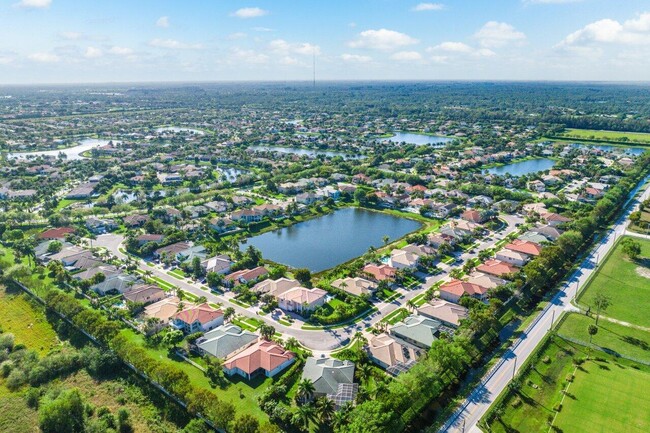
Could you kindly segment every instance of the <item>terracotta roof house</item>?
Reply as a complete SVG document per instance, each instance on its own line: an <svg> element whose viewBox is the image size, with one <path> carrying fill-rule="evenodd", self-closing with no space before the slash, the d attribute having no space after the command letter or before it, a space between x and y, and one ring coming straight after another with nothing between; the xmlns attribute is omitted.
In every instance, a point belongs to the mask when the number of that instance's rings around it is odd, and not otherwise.
<svg viewBox="0 0 650 433"><path fill-rule="evenodd" d="M487 214L484 212L480 212L476 210L472 209L469 209L462 213L460 217L464 220L467 221L480 224L481 223L485 222L487 219Z"/></svg>
<svg viewBox="0 0 650 433"><path fill-rule="evenodd" d="M462 306L440 299L433 299L419 308L417 314L437 320L446 325L455 328L460 325L460 321L466 319L468 316L469 310Z"/></svg>
<svg viewBox="0 0 650 433"><path fill-rule="evenodd" d="M143 234L136 237L137 242L138 241L139 246L145 245L146 243L153 242L159 243L163 241L165 237L163 234Z"/></svg>
<svg viewBox="0 0 650 433"><path fill-rule="evenodd" d="M505 245L505 248L514 251L519 252L531 256L539 256L542 250L542 246L536 243L528 241L516 239L512 242Z"/></svg>
<svg viewBox="0 0 650 433"><path fill-rule="evenodd" d="M159 301L145 307L144 312L144 316L147 318L155 318L160 319L161 323L166 324L178 311L178 307L180 303L180 299L174 296L174 297L165 298Z"/></svg>
<svg viewBox="0 0 650 433"><path fill-rule="evenodd" d="M236 285L240 283L246 283L257 280L267 275L268 275L268 270L262 266L259 266L253 269L245 269L234 272L226 276L226 281L232 283Z"/></svg>
<svg viewBox="0 0 650 433"><path fill-rule="evenodd" d="M173 316L172 326L183 331L188 334L201 331L207 331L223 324L224 320L224 315L222 311L213 308L206 303L200 305L188 307Z"/></svg>
<svg viewBox="0 0 650 433"><path fill-rule="evenodd" d="M431 347L432 343L437 339L442 327L442 323L436 320L420 316L410 316L395 325L389 330L391 335L411 344L423 349L427 349Z"/></svg>
<svg viewBox="0 0 650 433"><path fill-rule="evenodd" d="M368 264L361 271L371 276L375 281L391 280L395 277L397 269L393 267L386 264L377 265L373 264Z"/></svg>
<svg viewBox="0 0 650 433"><path fill-rule="evenodd" d="M549 225L554 227L571 221L571 219L556 213L545 212L541 214L541 216L548 224Z"/></svg>
<svg viewBox="0 0 650 433"><path fill-rule="evenodd" d="M387 334L383 333L369 339L367 344L364 349L370 360L384 369L389 373L395 375L408 370L416 363L417 359L420 355L420 350L408 345L402 344Z"/></svg>
<svg viewBox="0 0 650 433"><path fill-rule="evenodd" d="M60 227L58 228L53 228L46 230L38 235L38 239L49 240L65 240L66 235L75 233L75 229L70 227Z"/></svg>
<svg viewBox="0 0 650 433"><path fill-rule="evenodd" d="M224 372L230 376L237 374L249 380L254 376L261 373L268 377L272 377L279 373L295 361L295 353L286 350L276 343L268 341L260 341L233 356L224 363Z"/></svg>
<svg viewBox="0 0 650 433"><path fill-rule="evenodd" d="M151 219L148 215L135 214L137 215L129 215L124 217L123 220L124 224L128 227L137 227L142 226Z"/></svg>
<svg viewBox="0 0 650 433"><path fill-rule="evenodd" d="M145 285L134 286L129 290L123 294L125 300L136 303L149 304L159 301L165 297L165 292L160 288L154 285Z"/></svg>
<svg viewBox="0 0 650 433"><path fill-rule="evenodd" d="M223 359L233 356L254 344L258 341L258 336L251 332L243 330L237 326L231 324L218 327L204 334L196 343L203 353L209 354L218 358Z"/></svg>
<svg viewBox="0 0 650 433"><path fill-rule="evenodd" d="M309 289L304 287L296 287L276 296L280 308L289 312L297 312L301 314L307 311L312 311L325 304L327 293L326 291L318 288Z"/></svg>
<svg viewBox="0 0 650 433"><path fill-rule="evenodd" d="M341 385L354 385L354 376L355 364L348 360L340 360L332 358L321 358L309 357L306 360L303 370L302 379L309 379L313 384L314 387L313 398L326 397L335 402L338 408L348 401L354 401L358 388L352 388L350 393L344 392L346 387L341 388Z"/></svg>
<svg viewBox="0 0 650 433"><path fill-rule="evenodd" d="M488 289L477 284L472 283L460 280L453 280L440 286L439 291L441 299L454 303L458 303L460 299L463 295L467 295L483 301L486 299Z"/></svg>
<svg viewBox="0 0 650 433"><path fill-rule="evenodd" d="M346 278L338 279L331 283L331 286L335 287L348 293L355 296L367 295L370 296L377 290L377 284L369 280L363 278L357 277L350 277Z"/></svg>
<svg viewBox="0 0 650 433"><path fill-rule="evenodd" d="M497 276L502 276L511 273L519 272L519 268L504 262L497 260L492 259L486 261L475 269L480 272Z"/></svg>

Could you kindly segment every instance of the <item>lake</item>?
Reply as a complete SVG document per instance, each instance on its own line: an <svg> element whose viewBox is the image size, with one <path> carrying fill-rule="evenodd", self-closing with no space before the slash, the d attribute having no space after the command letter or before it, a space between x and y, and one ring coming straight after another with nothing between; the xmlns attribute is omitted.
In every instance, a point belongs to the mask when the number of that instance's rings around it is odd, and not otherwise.
<svg viewBox="0 0 650 433"><path fill-rule="evenodd" d="M264 258L296 268L309 268L313 273L328 269L364 254L370 246L381 247L383 243L382 239L386 234L392 241L420 228L421 224L416 221L358 208L345 208L326 215L248 239L247 243L240 244L243 251L251 244L260 250Z"/></svg>
<svg viewBox="0 0 650 433"><path fill-rule="evenodd" d="M605 152L623 152L627 154L637 156L643 154L646 150L650 150L650 149L646 148L636 147L616 146L608 145L592 145L580 144L576 143L571 146L578 148L593 148L598 149Z"/></svg>
<svg viewBox="0 0 650 433"><path fill-rule="evenodd" d="M513 176L520 176L550 169L555 165L555 161L547 158L537 158L513 163L487 169L490 174L501 175L509 174Z"/></svg>
<svg viewBox="0 0 650 433"><path fill-rule="evenodd" d="M26 152L19 152L9 153L7 157L9 158L22 159L26 159L30 157L45 156L51 156L56 157L61 153L65 154L68 160L74 160L85 159L81 154L91 149L105 145L109 143L109 140L99 139L85 139L80 141L77 146L62 149L42 151ZM113 143L119 143L119 141L113 141Z"/></svg>
<svg viewBox="0 0 650 433"><path fill-rule="evenodd" d="M249 172L235 168L229 167L221 167L217 166L217 170L219 171L220 175L224 179L229 182L234 182L242 175L243 175Z"/></svg>
<svg viewBox="0 0 650 433"><path fill-rule="evenodd" d="M271 146L252 145L254 146L248 146L247 149L263 152L274 152L286 154L305 155L314 158L321 155L329 157L333 157L340 156L347 159L358 159L362 156L345 153L346 152L328 151L293 147Z"/></svg>
<svg viewBox="0 0 650 433"><path fill-rule="evenodd" d="M196 129L181 127L161 127L156 129L156 132L160 133L163 132L171 132L176 133L183 132L187 132L199 135L204 135L205 133L204 131Z"/></svg>
<svg viewBox="0 0 650 433"><path fill-rule="evenodd" d="M454 140L453 138L441 136L435 136L423 134L402 132L395 132L393 136L387 138L383 138L378 141L382 142L403 143L419 145L439 145L441 146Z"/></svg>

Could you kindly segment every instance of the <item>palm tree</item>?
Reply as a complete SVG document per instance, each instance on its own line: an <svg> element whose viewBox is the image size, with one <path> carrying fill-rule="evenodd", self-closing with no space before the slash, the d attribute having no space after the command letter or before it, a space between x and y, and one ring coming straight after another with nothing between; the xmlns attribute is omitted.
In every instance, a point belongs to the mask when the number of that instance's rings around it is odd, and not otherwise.
<svg viewBox="0 0 650 433"><path fill-rule="evenodd" d="M336 406L334 402L330 399L326 397L320 397L316 402L316 410L319 420L324 423L330 420L336 411Z"/></svg>
<svg viewBox="0 0 650 433"><path fill-rule="evenodd" d="M300 421L302 422L304 431L309 431L309 423L315 418L315 414L314 407L310 405L303 405L298 407L298 410L297 414Z"/></svg>
<svg viewBox="0 0 650 433"><path fill-rule="evenodd" d="M224 311L224 319L226 322L230 322L231 320L235 315L235 309L232 307L227 307Z"/></svg>
<svg viewBox="0 0 650 433"><path fill-rule="evenodd" d="M414 312L417 308L417 307L413 300L408 300L406 304L407 309L411 312Z"/></svg>
<svg viewBox="0 0 650 433"><path fill-rule="evenodd" d="M357 376L362 383L366 383L371 376L372 376L373 372L372 366L369 364L360 364L357 368Z"/></svg>
<svg viewBox="0 0 650 433"><path fill-rule="evenodd" d="M308 401L313 395L315 388L313 382L309 379L303 379L299 382L296 395L297 399L304 401Z"/></svg>
<svg viewBox="0 0 650 433"><path fill-rule="evenodd" d="M288 350L295 351L300 345L299 341L294 337L289 337L291 338L288 338L284 345L284 347Z"/></svg>
<svg viewBox="0 0 650 433"><path fill-rule="evenodd" d="M339 410L334 413L332 417L332 423L331 421L332 426L335 430L339 429L348 422L348 415L347 411L343 410Z"/></svg>

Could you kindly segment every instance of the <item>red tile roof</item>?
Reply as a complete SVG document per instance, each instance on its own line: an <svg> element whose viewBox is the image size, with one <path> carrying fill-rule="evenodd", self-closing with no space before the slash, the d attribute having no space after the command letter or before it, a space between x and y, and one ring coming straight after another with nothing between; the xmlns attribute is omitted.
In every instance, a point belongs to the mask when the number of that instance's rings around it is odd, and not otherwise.
<svg viewBox="0 0 650 433"><path fill-rule="evenodd" d="M49 229L39 234L38 237L40 239L64 239L67 234L75 233L75 229L70 227L61 227L59 228L55 228Z"/></svg>
<svg viewBox="0 0 650 433"><path fill-rule="evenodd" d="M368 264L363 268L363 272L367 273L371 275L378 281L380 281L394 278L396 274L397 269L388 265L384 264L380 265Z"/></svg>
<svg viewBox="0 0 650 433"><path fill-rule="evenodd" d="M215 310L206 303L200 305L187 308L173 316L176 319L181 320L186 323L189 324L193 323L198 320L202 324L208 323L223 315L222 310Z"/></svg>
<svg viewBox="0 0 650 433"><path fill-rule="evenodd" d="M460 280L453 280L449 282L440 286L439 290L451 293L457 296L461 296L466 293L471 296L475 295L479 295L481 296L487 293L488 289L477 284L464 281Z"/></svg>
<svg viewBox="0 0 650 433"><path fill-rule="evenodd" d="M516 239L511 243L505 245L505 248L514 251L529 255L538 256L541 252L542 246L534 242Z"/></svg>
<svg viewBox="0 0 650 433"><path fill-rule="evenodd" d="M505 274L517 272L519 268L504 262L497 260L488 260L480 265L475 269L481 272L498 276L501 276Z"/></svg>
<svg viewBox="0 0 650 433"><path fill-rule="evenodd" d="M247 374L251 374L261 368L267 371L271 371L287 361L295 357L294 353L286 350L274 342L266 341L260 341L229 359L224 364L225 368L229 369L237 368Z"/></svg>

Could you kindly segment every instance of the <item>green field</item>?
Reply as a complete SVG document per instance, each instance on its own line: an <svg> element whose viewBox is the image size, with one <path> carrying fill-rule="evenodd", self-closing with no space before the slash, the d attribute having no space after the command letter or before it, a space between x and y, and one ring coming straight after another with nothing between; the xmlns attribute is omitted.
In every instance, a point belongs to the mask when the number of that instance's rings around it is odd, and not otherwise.
<svg viewBox="0 0 650 433"><path fill-rule="evenodd" d="M650 143L650 133L626 132L601 130L575 129L567 128L564 133L560 134L562 136L579 138L580 139L590 139L603 141L610 140L619 142L621 141L625 141L641 143Z"/></svg>
<svg viewBox="0 0 650 433"><path fill-rule="evenodd" d="M538 350L536 359L526 374L521 377L521 385L517 393L508 388L481 423L484 427L487 423L492 433L547 433L551 431L569 433L590 433L594 432L611 433L639 433L648 431L650 423L650 400L637 390L647 389L650 384L650 367L597 351L591 352L591 358L577 368L573 363L574 358L586 358L589 353L587 347L553 336ZM496 417L494 409L497 405L501 407L501 415ZM568 379L575 373L573 380L569 385ZM553 421L553 430L548 424Z"/></svg>
<svg viewBox="0 0 650 433"><path fill-rule="evenodd" d="M625 357L629 357L650 363L650 333L639 329L624 326L619 324L606 321L601 318L598 324L599 329L597 334L593 338L592 342L594 344L613 351ZM564 336L576 339L586 343L589 342L588 326L595 323L595 319L579 314L569 314L558 330L558 334Z"/></svg>
<svg viewBox="0 0 650 433"><path fill-rule="evenodd" d="M607 433L612 432L641 433L650 431L650 401L645 392L638 392L643 389L647 390L650 385L650 372L646 369L638 369L622 364L610 359L604 361L588 362L584 364L583 368L576 371L575 379L568 389L568 394L564 399L562 409L557 416L554 425L559 431L575 433Z"/></svg>
<svg viewBox="0 0 650 433"><path fill-rule="evenodd" d="M641 244L641 257L646 261L640 260L633 262L622 253L620 241L597 272L588 285L581 293L577 301L584 306L591 306L595 294L600 292L611 298L611 304L604 314L613 318L645 327L650 327L650 315L645 308L638 308L639 305L650 305L650 268L649 264L650 252L650 240L633 238ZM646 273L647 277L641 276L639 272Z"/></svg>

